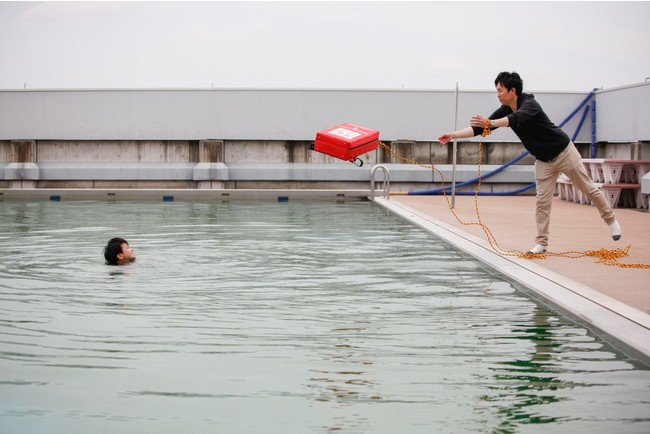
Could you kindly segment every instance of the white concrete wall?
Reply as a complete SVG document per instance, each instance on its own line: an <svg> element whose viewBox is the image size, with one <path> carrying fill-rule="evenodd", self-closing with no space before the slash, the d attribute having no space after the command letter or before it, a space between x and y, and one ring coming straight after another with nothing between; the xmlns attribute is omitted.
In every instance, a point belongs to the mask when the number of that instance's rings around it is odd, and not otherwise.
<svg viewBox="0 0 650 434"><path fill-rule="evenodd" d="M189 140L212 139L237 140L314 140L316 132L343 122L351 122L379 130L383 141L402 140L435 141L440 133L454 128L455 90L423 91L389 90L211 90L0 90L0 140ZM495 91L461 91L459 93L458 128L466 126L471 116L477 113L489 114L498 107ZM553 121L559 124L575 109L588 93L533 92ZM639 125L625 128L616 127L617 123L608 120L605 128L599 127L599 140L630 137L634 140L650 140L650 132ZM607 97L598 106L601 113L608 113L607 104L620 105L622 97L630 114L641 108L647 112L647 102L638 100L633 91L616 98ZM515 135L507 128L495 132L487 141L518 141ZM576 141L591 142L591 125L588 119ZM563 128L571 137L574 133L580 118L580 112ZM627 116L626 123L635 122L627 114L617 113L619 121ZM640 114L635 121L640 124L643 118Z"/></svg>
<svg viewBox="0 0 650 434"><path fill-rule="evenodd" d="M620 142L650 141L650 82L649 82L608 90L598 91L596 96L597 132L597 141Z"/></svg>

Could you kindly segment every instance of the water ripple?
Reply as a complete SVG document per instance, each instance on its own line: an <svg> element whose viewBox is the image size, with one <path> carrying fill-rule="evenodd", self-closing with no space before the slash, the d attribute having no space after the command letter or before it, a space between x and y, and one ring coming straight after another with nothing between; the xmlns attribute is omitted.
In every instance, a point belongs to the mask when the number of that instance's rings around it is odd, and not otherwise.
<svg viewBox="0 0 650 434"><path fill-rule="evenodd" d="M213 432L325 432L523 432L533 424L567 432L647 432L650 373L645 362L629 358L589 330L527 297L513 284L447 244L368 203L186 203L6 202L0 203L0 341L0 426L4 432L45 432L49 426L61 427L60 432ZM113 235L125 237L138 254L137 262L124 268L103 265L102 247Z"/></svg>

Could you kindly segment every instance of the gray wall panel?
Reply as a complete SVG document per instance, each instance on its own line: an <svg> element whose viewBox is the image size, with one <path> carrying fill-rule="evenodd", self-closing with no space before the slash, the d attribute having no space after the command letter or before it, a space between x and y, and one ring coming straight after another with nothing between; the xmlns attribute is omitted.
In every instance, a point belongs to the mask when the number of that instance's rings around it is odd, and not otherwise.
<svg viewBox="0 0 650 434"><path fill-rule="evenodd" d="M173 137L165 137L168 139L176 139L181 140L194 139L195 137L208 138L213 138L217 137L217 127L218 123L217 110L217 92L193 91L179 91L172 93L172 109L171 122Z"/></svg>
<svg viewBox="0 0 650 434"><path fill-rule="evenodd" d="M232 91L219 91L216 96L217 100L216 127L214 131L214 138L223 139L251 139L263 136L264 132L260 128L260 119L262 115L260 107L260 90L234 90Z"/></svg>
<svg viewBox="0 0 650 434"><path fill-rule="evenodd" d="M380 138L383 140L390 140L399 137L399 132L395 131L391 131L389 127L391 122L390 109L390 92L375 91L357 92L349 91L348 102L348 118L346 121L355 124L378 130L380 131Z"/></svg>
<svg viewBox="0 0 650 434"><path fill-rule="evenodd" d="M46 94L39 92L3 92L2 102L3 106L2 111L3 139L20 139L40 138L44 131L44 124L47 123L48 128L52 125L51 120L44 120L44 101Z"/></svg>
<svg viewBox="0 0 650 434"><path fill-rule="evenodd" d="M380 130L381 139L387 141L402 139L433 142L443 132L454 128L455 91L343 90L263 90L259 89L171 90L28 90L0 91L0 140L36 139L89 140L197 140L210 138L230 140L313 140L317 131L345 121ZM650 83L598 92L598 141L623 141L650 140ZM458 128L467 126L471 116L478 113L489 116L498 106L495 91L461 91L459 95ZM559 125L578 105L588 93L533 92L553 121ZM510 129L500 129L487 140L519 141ZM591 142L591 113L576 141ZM564 128L568 135L573 135L582 115L582 110Z"/></svg>
<svg viewBox="0 0 650 434"><path fill-rule="evenodd" d="M343 91L304 91L303 110L303 124L300 133L300 137L310 140L314 139L317 132L344 122L348 122L349 118L348 104L349 96L349 92Z"/></svg>
<svg viewBox="0 0 650 434"><path fill-rule="evenodd" d="M54 138L63 138L83 132L86 135L86 119L87 115L86 108L86 93L75 92L69 93L61 93L53 94L43 100L43 118L49 124L57 125L59 137Z"/></svg>
<svg viewBox="0 0 650 434"><path fill-rule="evenodd" d="M597 92L597 140L602 141L635 141L650 140L650 82L627 87Z"/></svg>
<svg viewBox="0 0 650 434"><path fill-rule="evenodd" d="M130 112L128 129L131 135L137 137L149 137L157 139L170 138L176 138L176 134L173 130L173 94L169 92L159 91L154 91L145 93L129 95L129 104Z"/></svg>
<svg viewBox="0 0 650 434"><path fill-rule="evenodd" d="M295 91L268 91L260 93L259 108L260 115L257 120L259 124L259 131L263 132L267 139L276 140L300 140L302 135L303 115L304 111L303 104L303 99L304 93Z"/></svg>
<svg viewBox="0 0 650 434"><path fill-rule="evenodd" d="M63 135L60 126L49 124L47 131L35 139L93 139L97 140L106 139L110 140L115 139L124 139L135 138L129 128L131 116L129 102L131 98L128 91L90 91L85 93L87 94L87 114L86 127L81 131L74 135ZM45 94L49 97L50 93Z"/></svg>
<svg viewBox="0 0 650 434"><path fill-rule="evenodd" d="M410 93L396 92L389 95L389 121L385 128L384 127L386 139L390 139L421 140L434 140L434 135L437 139L436 132L433 128L433 123L436 115L435 111L434 96L431 92L424 92Z"/></svg>

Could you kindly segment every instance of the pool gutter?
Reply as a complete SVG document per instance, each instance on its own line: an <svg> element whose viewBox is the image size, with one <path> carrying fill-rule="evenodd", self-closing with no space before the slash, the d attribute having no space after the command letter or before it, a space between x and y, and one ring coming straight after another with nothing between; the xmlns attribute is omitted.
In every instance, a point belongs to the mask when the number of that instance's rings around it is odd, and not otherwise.
<svg viewBox="0 0 650 434"><path fill-rule="evenodd" d="M277 200L282 201L291 199L302 200L323 200L330 199L338 201L351 200L365 200L371 194L369 189L327 189L317 190L295 189L119 189L115 188L101 189L50 189L34 188L32 189L0 189L0 201L5 199L16 200L51 200L55 201L78 200L120 201L125 200L147 200L171 202L176 201L193 201L197 200L214 201L224 201L241 199L246 200Z"/></svg>

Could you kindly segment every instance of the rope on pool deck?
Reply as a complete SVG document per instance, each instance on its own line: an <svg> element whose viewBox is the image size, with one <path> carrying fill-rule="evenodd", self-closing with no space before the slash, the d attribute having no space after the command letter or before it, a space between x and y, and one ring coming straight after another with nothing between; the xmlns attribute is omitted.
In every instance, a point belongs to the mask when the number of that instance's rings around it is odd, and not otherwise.
<svg viewBox="0 0 650 434"><path fill-rule="evenodd" d="M594 262L622 268L629 268L650 269L650 264L640 263L621 263L619 259L629 256L631 244L624 248L609 249L603 248L597 250L554 252L548 252L537 254L530 253L515 249L511 250L501 248L489 227L483 223L480 213L478 199L482 181L481 170L481 165L483 150L483 138L492 133L491 123L490 119L484 129L479 142L478 165L478 182L476 192L474 199L477 218L477 222L465 222L459 217L453 208L446 192L444 174L432 165L421 164L412 159L403 156L399 154L389 146L380 141L381 146L385 149L386 154L390 153L400 160L425 168L435 170L441 177L441 189L450 210L459 223L468 226L472 225L479 226L483 230L492 249L499 254L505 256L511 256L530 259L545 259L549 257L558 257L575 259L585 257L590 257L594 258Z"/></svg>

